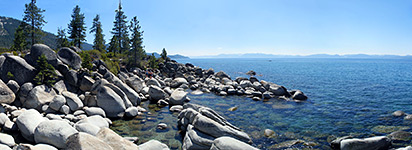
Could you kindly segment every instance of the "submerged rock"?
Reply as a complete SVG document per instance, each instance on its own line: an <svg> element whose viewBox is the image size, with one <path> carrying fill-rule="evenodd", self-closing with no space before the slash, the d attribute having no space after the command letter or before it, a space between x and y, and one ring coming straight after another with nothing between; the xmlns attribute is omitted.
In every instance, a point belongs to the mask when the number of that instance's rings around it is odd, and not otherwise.
<svg viewBox="0 0 412 150"><path fill-rule="evenodd" d="M109 145L112 149L117 150L126 150L139 149L138 146L131 142L125 139L119 135L115 133L115 132L108 128L102 128L98 133L96 136L98 138Z"/></svg>
<svg viewBox="0 0 412 150"><path fill-rule="evenodd" d="M65 150L88 150L92 149L105 150L114 150L111 146L101 140L96 137L86 133L80 132L79 132L70 136L67 140L66 145L67 143L67 149Z"/></svg>
<svg viewBox="0 0 412 150"><path fill-rule="evenodd" d="M343 150L381 150L388 149L391 144L391 140L388 137L384 136L376 136L378 137L374 137L362 139L345 139L340 142L340 149Z"/></svg>
<svg viewBox="0 0 412 150"><path fill-rule="evenodd" d="M228 137L224 136L219 138L218 138L214 140L212 145L210 149L211 150L230 150L228 149L235 150L241 150L239 149L246 150L258 150L257 148L253 147L248 144L238 140L231 137Z"/></svg>
<svg viewBox="0 0 412 150"><path fill-rule="evenodd" d="M405 112L399 110L392 113L392 115L396 117L400 117L405 115Z"/></svg>
<svg viewBox="0 0 412 150"><path fill-rule="evenodd" d="M167 145L156 140L151 140L138 146L139 149L142 150L169 150L169 149Z"/></svg>
<svg viewBox="0 0 412 150"><path fill-rule="evenodd" d="M183 105L187 98L187 95L188 93L182 90L177 90L173 91L173 92L170 97L170 104L173 105Z"/></svg>

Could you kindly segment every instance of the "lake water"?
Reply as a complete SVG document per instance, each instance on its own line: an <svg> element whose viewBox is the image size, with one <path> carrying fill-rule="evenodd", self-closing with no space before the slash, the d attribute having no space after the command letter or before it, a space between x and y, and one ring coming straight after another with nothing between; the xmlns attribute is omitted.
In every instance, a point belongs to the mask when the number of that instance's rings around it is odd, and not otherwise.
<svg viewBox="0 0 412 150"><path fill-rule="evenodd" d="M402 110L408 113L412 113L412 60L394 59L291 59L187 59L177 60L181 63L191 63L204 69L212 68L217 72L222 70L228 74L234 79L239 76L248 77L244 74L250 70L256 71L258 79L272 82L284 86L288 89L300 89L310 98L306 101L299 103L273 99L265 102L261 101L255 101L243 96L229 96L223 97L212 94L190 95L191 103L200 104L212 108L227 118L229 122L241 128L253 138L254 146L263 149L305 148L328 149L328 142L336 137L351 135L357 137L366 137L386 134L400 129L410 131L411 121L405 121L401 118L392 117L391 113L397 110ZM177 113L169 113L166 108L149 107L147 103L142 104L153 112L142 118L144 122L134 119L130 121L115 121L116 127L111 127L117 132L125 136L139 136L143 142L153 138L160 140L173 148L178 148L181 144L181 138L176 129ZM172 126L168 131L156 131L156 125L160 122L166 122ZM271 129L276 132L276 136L269 138L263 136L264 129ZM231 112L226 109L238 105L238 110ZM408 142L395 143L396 146L412 144ZM155 126L142 129L148 122ZM298 140L305 142L296 142Z"/></svg>

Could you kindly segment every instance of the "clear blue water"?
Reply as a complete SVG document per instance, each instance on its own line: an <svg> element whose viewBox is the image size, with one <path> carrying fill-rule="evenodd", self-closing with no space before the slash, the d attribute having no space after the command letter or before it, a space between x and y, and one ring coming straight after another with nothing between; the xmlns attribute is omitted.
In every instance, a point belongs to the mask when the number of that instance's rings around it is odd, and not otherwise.
<svg viewBox="0 0 412 150"><path fill-rule="evenodd" d="M267 149L271 142L280 142L275 140L265 140L261 135L266 128L273 130L281 135L291 132L303 137L323 145L327 144L327 136L337 136L352 135L360 137L365 137L375 135L385 135L387 131L377 130L376 126L410 126L412 123L391 116L392 111L401 110L412 114L412 60L406 60L398 59L394 60L384 59L379 60L373 59L188 59L177 61L183 63L188 62L205 69L214 68L215 72L223 71L230 75L233 79L238 76L248 77L244 74L250 70L256 71L259 79L269 81L284 86L289 89L301 89L310 99L306 102L300 103L271 100L267 102L254 102L249 98L233 96L224 97L212 96L195 97L193 102L215 108L217 103L225 103L230 105L218 110L227 115L233 124L244 128L247 133L258 138L255 144ZM234 105L239 105L239 111L231 112L225 110ZM250 126L256 126L254 130Z"/></svg>
<svg viewBox="0 0 412 150"><path fill-rule="evenodd" d="M306 101L299 103L273 99L266 101L255 101L243 96L218 96L214 94L190 95L191 103L200 104L214 109L226 118L233 124L239 127L252 137L255 146L262 149L308 148L323 149L329 149L328 142L336 137L351 135L357 137L366 137L378 135L385 135L393 131L401 129L410 131L411 121L405 121L401 118L392 117L391 113L397 110L402 110L408 113L412 113L412 60L404 60L400 59L394 60L385 59L381 60L369 59L181 59L180 63L191 63L204 69L213 68L215 72L224 71L234 79L239 76L248 77L244 74L250 70L256 71L258 79L272 82L284 86L289 89L300 89L310 98ZM115 121L116 126L111 128L123 136L139 136L142 142L152 139L158 139L175 149L180 149L182 136L178 132L175 126L177 113L169 113L167 108L148 107L147 101L142 106L147 108L151 113L129 121ZM174 127L165 132L157 131L155 124L164 122ZM276 136L268 138L263 135L265 129L271 129L276 132ZM290 144L292 140L301 140L312 144ZM226 109L238 105L238 110L232 112ZM395 146L412 144L408 142L395 143ZM143 119L153 121L139 121Z"/></svg>

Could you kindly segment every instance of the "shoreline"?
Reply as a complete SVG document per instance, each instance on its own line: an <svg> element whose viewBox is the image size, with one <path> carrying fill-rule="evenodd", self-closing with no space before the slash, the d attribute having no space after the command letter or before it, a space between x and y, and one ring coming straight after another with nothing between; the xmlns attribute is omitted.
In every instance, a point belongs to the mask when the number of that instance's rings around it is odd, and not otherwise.
<svg viewBox="0 0 412 150"><path fill-rule="evenodd" d="M153 78L146 77L145 71L137 69L128 72L122 71L115 75L107 69L103 61L93 61L94 69L88 71L80 67L81 61L80 56L73 50L66 48L68 54L56 53L45 45L37 44L31 50L31 54L23 58L6 54L0 56L0 68L2 73L11 72L15 75L15 80L6 79L1 85L6 96L2 102L4 109L3 113L5 131L12 133L21 132L24 138L32 144L46 143L58 148L64 148L71 144L75 146L83 146L81 139L86 138L98 142L106 140L107 136L115 137L118 141L123 141L123 144L109 142L109 147L136 147L159 146L166 149L168 146L158 141L152 141L148 144L137 145L119 136L108 128L114 118L118 119L131 118L141 115L148 110L139 106L143 100L161 106L170 106L171 111L182 111L178 118L179 129L186 132L182 144L187 148L200 146L204 149L228 146L218 144L223 141L233 143L229 146L243 145L247 147L251 140L249 136L238 128L232 125L212 109L202 106L192 105L186 91L188 89L195 91L199 94L211 92L219 96L234 95L245 96L257 101L274 98L299 102L306 100L307 96L299 90L289 91L283 86L257 79L253 70L247 73L253 76L249 78L239 77L233 80L224 71L216 72L212 69L204 69L197 67L190 63L182 64L172 60L161 63ZM55 67L59 73L60 80L52 87L41 85L36 86L29 82L32 74L35 72L34 68L33 55L47 54L47 61ZM63 137L50 133L49 129L43 130L42 126L52 126L51 130L61 130L56 124L60 124L65 128ZM80 61L68 61L64 58L79 58ZM28 145L20 144L16 146L14 141L13 146L23 147ZM386 137L376 141L378 142L387 141ZM158 128L168 128L163 125L158 124ZM336 142L341 148L341 141L348 142L344 140ZM348 143L360 142L352 139L345 139L353 141ZM137 138L128 138L135 143ZM38 118L35 122L31 122L32 118ZM207 123L213 127L203 126ZM85 132L90 134L86 135L79 132ZM2 74L2 81L6 76ZM199 134L205 135L198 138Z"/></svg>

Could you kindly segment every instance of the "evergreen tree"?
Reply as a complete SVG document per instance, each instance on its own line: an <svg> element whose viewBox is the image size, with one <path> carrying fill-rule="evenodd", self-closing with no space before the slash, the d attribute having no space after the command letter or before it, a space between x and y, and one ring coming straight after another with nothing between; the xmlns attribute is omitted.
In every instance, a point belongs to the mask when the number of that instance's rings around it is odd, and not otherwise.
<svg viewBox="0 0 412 150"><path fill-rule="evenodd" d="M45 55L40 55L37 61L36 71L37 69L38 73L33 80L36 85L46 84L47 86L52 87L53 85L56 81L57 77L57 73L55 72L55 68L50 64L47 61L47 59Z"/></svg>
<svg viewBox="0 0 412 150"><path fill-rule="evenodd" d="M130 25L130 29L132 34L131 45L130 54L133 55L133 63L131 63L135 66L137 66L142 59L146 57L146 53L144 49L143 43L143 39L142 34L143 36L143 31L140 31L141 25L140 27L139 22L136 16L131 20Z"/></svg>
<svg viewBox="0 0 412 150"><path fill-rule="evenodd" d="M119 6L117 10L115 11L116 13L114 24L114 26L111 33L113 34L112 41L111 39L111 44L119 45L117 46L111 46L108 48L117 48L115 49L109 49L109 51L121 53L129 51L130 47L130 41L128 31L127 21L126 19L127 17L122 10L121 2L119 2ZM117 38L117 40L114 40L114 38Z"/></svg>
<svg viewBox="0 0 412 150"><path fill-rule="evenodd" d="M41 14L46 11L37 7L36 4L36 0L31 0L31 3L27 4L25 4L25 8L23 21L30 25L30 28L25 28L28 30L25 32L29 34L28 38L32 40L31 41L30 45L33 45L40 41L40 38L45 35L44 34L42 31L42 27L47 23L44 19L44 16Z"/></svg>
<svg viewBox="0 0 412 150"><path fill-rule="evenodd" d="M163 48L162 53L160 55L163 60L166 60L167 56L167 53L165 48Z"/></svg>
<svg viewBox="0 0 412 150"><path fill-rule="evenodd" d="M104 36L102 28L102 25L100 21L100 17L99 15L95 15L97 16L93 19L93 23L92 26L90 30L90 33L95 33L94 45L93 48L100 51L101 52L105 52L106 47L105 44Z"/></svg>
<svg viewBox="0 0 412 150"><path fill-rule="evenodd" d="M117 37L115 36L113 36L109 44L108 50L110 51L108 52L115 53L120 49L119 41Z"/></svg>
<svg viewBox="0 0 412 150"><path fill-rule="evenodd" d="M91 70L93 66L92 64L92 60L90 54L87 52L84 51L80 54L82 59L82 65L81 63L82 68L86 68L90 70Z"/></svg>
<svg viewBox="0 0 412 150"><path fill-rule="evenodd" d="M77 4L76 6L73 10L73 14L71 15L72 19L70 23L69 25L68 23L68 32L70 36L68 37L71 39L75 46L79 47L81 50L81 45L82 41L85 41L86 33L86 29L84 20L85 18L83 13L80 13L80 8Z"/></svg>
<svg viewBox="0 0 412 150"><path fill-rule="evenodd" d="M65 33L65 29L58 28L57 37L56 35L57 39L57 46L58 48L63 47L68 47L70 46L70 42L69 42Z"/></svg>
<svg viewBox="0 0 412 150"><path fill-rule="evenodd" d="M27 24L24 22L22 22L18 27L15 32L14 37L13 44L11 48L11 50L17 51L21 51L25 49L27 46L27 35L25 31Z"/></svg>
<svg viewBox="0 0 412 150"><path fill-rule="evenodd" d="M149 59L149 67L153 69L157 68L156 56L155 58L154 54L153 52Z"/></svg>

